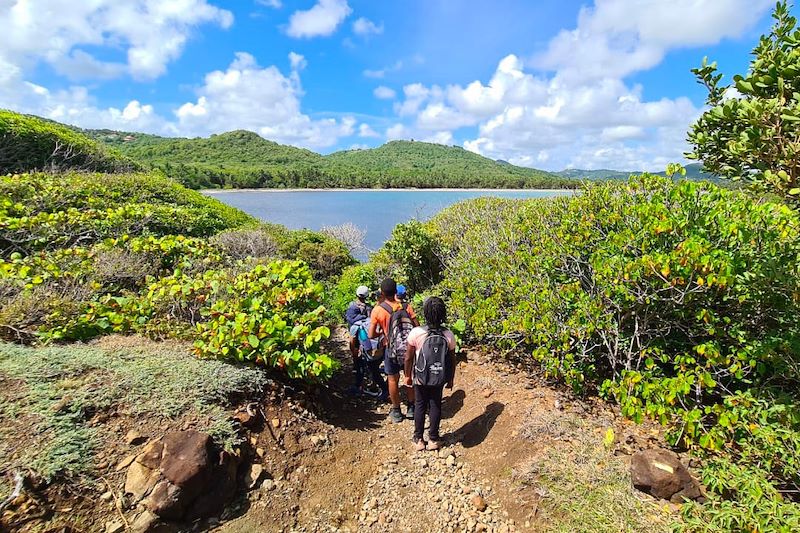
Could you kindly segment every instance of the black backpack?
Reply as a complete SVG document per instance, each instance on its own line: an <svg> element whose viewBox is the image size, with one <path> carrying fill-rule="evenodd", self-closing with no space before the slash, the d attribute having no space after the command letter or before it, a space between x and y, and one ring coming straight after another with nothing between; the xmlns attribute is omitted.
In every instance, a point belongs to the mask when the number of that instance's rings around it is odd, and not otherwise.
<svg viewBox="0 0 800 533"><path fill-rule="evenodd" d="M403 303L400 309L395 311L390 304L384 302L380 304L383 309L390 313L390 319L388 325L388 332L385 332L387 341L387 348L390 360L398 364L403 364L408 346L407 343L408 335L414 326L411 318L408 312L408 304Z"/></svg>
<svg viewBox="0 0 800 533"><path fill-rule="evenodd" d="M414 383L418 385L431 386L439 386L444 385L447 381L449 370L449 345L448 340L444 335L443 330L429 328L425 339L417 353L414 365Z"/></svg>

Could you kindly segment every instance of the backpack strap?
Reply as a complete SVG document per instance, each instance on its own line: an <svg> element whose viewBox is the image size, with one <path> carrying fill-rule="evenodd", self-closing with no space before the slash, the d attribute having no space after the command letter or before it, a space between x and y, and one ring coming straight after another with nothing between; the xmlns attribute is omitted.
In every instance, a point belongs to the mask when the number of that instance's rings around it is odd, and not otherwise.
<svg viewBox="0 0 800 533"><path fill-rule="evenodd" d="M394 309L388 304L386 302L382 302L378 305L383 309L386 310L390 315L390 316L394 313Z"/></svg>

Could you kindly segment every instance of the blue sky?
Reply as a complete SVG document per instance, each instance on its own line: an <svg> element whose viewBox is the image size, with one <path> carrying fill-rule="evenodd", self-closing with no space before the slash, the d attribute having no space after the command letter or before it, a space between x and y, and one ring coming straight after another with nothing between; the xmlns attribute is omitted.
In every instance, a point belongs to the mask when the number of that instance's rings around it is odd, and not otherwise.
<svg viewBox="0 0 800 533"><path fill-rule="evenodd" d="M493 158L545 169L579 168L660 169L669 161L682 160L687 128L703 109L704 93L688 71L706 55L718 61L724 73L743 72L759 35L769 29L771 0L528 0L461 1L451 0L172 0L100 0L78 3L50 0L0 0L0 106L79 125L185 136L202 136L241 128L256 131L268 139L322 151L379 145L391 139L414 139L458 145Z"/></svg>

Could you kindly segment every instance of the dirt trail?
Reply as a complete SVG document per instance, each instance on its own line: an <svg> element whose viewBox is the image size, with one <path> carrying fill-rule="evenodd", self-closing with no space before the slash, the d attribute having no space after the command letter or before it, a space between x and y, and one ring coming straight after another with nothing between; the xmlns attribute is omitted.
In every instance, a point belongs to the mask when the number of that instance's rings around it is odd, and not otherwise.
<svg viewBox="0 0 800 533"><path fill-rule="evenodd" d="M305 435L284 436L283 445L264 450L265 466L275 477L258 490L252 492L236 518L228 517L219 529L225 532L278 531L429 531L491 531L495 532L538 531L547 525L538 512L540 500L548 495L534 484L521 482L515 472L535 458L550 443L520 437L520 428L533 414L547 414L565 409L565 400L558 392L524 375L485 363L480 355L469 354L466 361L459 363L455 389L446 393L443 409L442 434L447 446L439 452L414 452L411 446L412 421L393 424L387 419L388 407L366 399L353 399L345 393L353 378L346 366L320 398L323 408L316 415L323 421L304 429ZM620 425L606 408L600 408L590 418ZM602 440L601 424L591 430ZM263 434L254 446L265 446Z"/></svg>

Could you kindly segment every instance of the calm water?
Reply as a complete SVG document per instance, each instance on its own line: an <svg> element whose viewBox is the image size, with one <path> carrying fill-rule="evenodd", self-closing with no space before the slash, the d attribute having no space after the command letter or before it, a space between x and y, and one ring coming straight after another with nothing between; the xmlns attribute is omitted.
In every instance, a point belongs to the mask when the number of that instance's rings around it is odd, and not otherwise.
<svg viewBox="0 0 800 533"><path fill-rule="evenodd" d="M351 222L366 231L365 245L371 250L377 250L389 236L395 225L414 218L425 220L444 208L461 200L487 196L507 198L540 198L571 194L565 191L440 191L406 190L397 191L373 190L368 191L238 191L209 193L213 197L242 210L262 220L282 224L293 229L305 228L318 230L325 226L331 226Z"/></svg>

